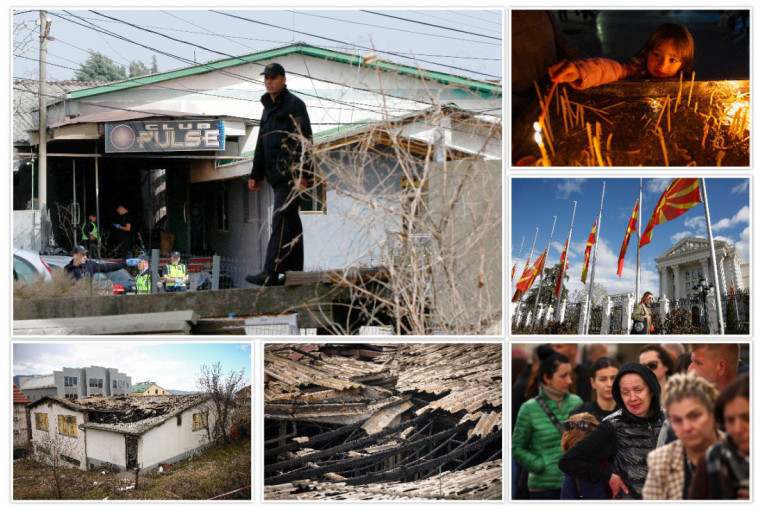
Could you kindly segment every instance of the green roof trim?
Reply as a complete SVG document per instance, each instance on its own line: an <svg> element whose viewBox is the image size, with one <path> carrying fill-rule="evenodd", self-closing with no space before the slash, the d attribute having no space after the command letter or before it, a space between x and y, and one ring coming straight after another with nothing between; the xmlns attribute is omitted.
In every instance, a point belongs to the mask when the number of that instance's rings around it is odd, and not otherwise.
<svg viewBox="0 0 765 510"><path fill-rule="evenodd" d="M276 58L295 53L303 54L309 56L359 66L365 65L362 57L301 43L291 45L237 57L229 58L188 67L177 70L119 81L95 87L77 90L70 93L71 99L80 99L93 96L157 83L183 77L196 75ZM495 84L435 71L421 70L412 66L383 61L377 61L366 66L389 72L419 77L423 76L427 79L441 83L455 85L479 92L501 96L503 86Z"/></svg>

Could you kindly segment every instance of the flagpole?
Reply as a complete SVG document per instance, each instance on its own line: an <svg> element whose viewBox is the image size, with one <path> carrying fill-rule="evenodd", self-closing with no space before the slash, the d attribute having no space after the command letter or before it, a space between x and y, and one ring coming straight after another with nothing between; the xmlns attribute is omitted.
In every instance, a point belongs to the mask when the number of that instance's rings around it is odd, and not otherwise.
<svg viewBox="0 0 765 510"><path fill-rule="evenodd" d="M718 321L720 334L725 335L724 330L723 315L720 291L718 271L712 231L708 206L708 200L706 191L705 178L700 178L701 189L704 206L711 259L714 276L714 291L716 303Z"/></svg>
<svg viewBox="0 0 765 510"><path fill-rule="evenodd" d="M599 240L599 232L601 224L602 210L604 198L606 181L603 181L603 186L601 200L600 209L597 221L596 236L592 252L592 267L590 275L590 286L585 321L585 328L584 335L588 334L590 322L590 311L592 307L592 303L594 287L594 280L596 265L596 259Z"/></svg>
<svg viewBox="0 0 765 510"><path fill-rule="evenodd" d="M519 250L518 257L519 261L520 261L523 247L525 239L525 236L522 236L522 238L521 245ZM512 275L511 278L511 290L514 286L514 275Z"/></svg>
<svg viewBox="0 0 765 510"><path fill-rule="evenodd" d="M541 268L540 275L540 283L538 288L534 306L532 313L532 330L536 325L537 309L542 288L543 288L544 274L544 270L546 266L546 262L549 255L549 251L557 219L557 216L554 216L553 224L550 237L545 254Z"/></svg>
<svg viewBox="0 0 765 510"><path fill-rule="evenodd" d="M529 257L529 261L530 263L533 258L533 256L538 233L540 227L536 227L536 229L534 239L532 245L531 251ZM515 319L517 319L517 315L519 314L522 307L523 301L521 296L518 301L518 305L516 311L516 315ZM525 269L524 267L524 271L525 273Z"/></svg>
<svg viewBox="0 0 765 510"><path fill-rule="evenodd" d="M562 266L561 289L557 299L556 310L556 317L559 317L563 291L563 280L566 274L566 269L568 258L568 248L573 229L575 213L577 204L577 201L573 201L574 204L570 229L566 243L564 247L565 251L565 256L562 262ZM557 281L556 284L557 287Z"/></svg>
<svg viewBox="0 0 765 510"><path fill-rule="evenodd" d="M637 243L637 254L636 277L636 300L640 300L640 269L641 271L640 262L640 239L638 236ZM636 233L640 236L641 231L642 209L642 178L640 178L639 191L638 206L637 229ZM661 289L659 289L659 294L661 294Z"/></svg>

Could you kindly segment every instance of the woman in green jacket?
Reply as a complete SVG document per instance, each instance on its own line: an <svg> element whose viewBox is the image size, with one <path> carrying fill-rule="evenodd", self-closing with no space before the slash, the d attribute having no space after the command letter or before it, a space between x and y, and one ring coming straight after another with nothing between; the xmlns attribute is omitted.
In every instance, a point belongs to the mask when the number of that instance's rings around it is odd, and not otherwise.
<svg viewBox="0 0 765 510"><path fill-rule="evenodd" d="M569 359L548 346L540 346L538 353L540 363L535 382L539 395L525 402L520 409L512 437L512 458L529 471L528 486L531 499L559 499L563 476L558 467L558 460L563 454L561 446L562 425L568 418L570 412L583 402L580 397L569 392L572 381L570 373L572 368Z"/></svg>

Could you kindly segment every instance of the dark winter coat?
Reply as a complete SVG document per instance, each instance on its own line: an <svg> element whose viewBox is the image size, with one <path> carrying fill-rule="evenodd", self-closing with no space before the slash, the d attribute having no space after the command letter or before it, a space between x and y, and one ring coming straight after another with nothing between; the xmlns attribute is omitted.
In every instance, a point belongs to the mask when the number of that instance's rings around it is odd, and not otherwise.
<svg viewBox="0 0 765 510"><path fill-rule="evenodd" d="M612 392L617 404L617 410L606 418L595 430L576 444L563 455L559 462L560 469L574 478L593 483L609 481L612 473L618 474L629 490L629 496L635 499L641 499L642 489L647 473L647 454L655 449L664 418L660 405L661 395L661 388L655 374L648 368L638 363L627 363L618 372L613 385ZM630 373L635 373L641 376L648 386L652 394L651 405L647 417L639 418L626 409L620 390L620 381L623 376ZM612 469L603 468L602 463L605 459Z"/></svg>
<svg viewBox="0 0 765 510"><path fill-rule="evenodd" d="M84 264L77 266L74 265L74 259L72 259L64 268L67 273L75 279L77 280L85 276L92 276L96 273L103 273L116 271L127 266L125 262L111 263L98 263L92 260L86 260Z"/></svg>
<svg viewBox="0 0 765 510"><path fill-rule="evenodd" d="M308 157L303 152L301 136L311 140L312 130L305 103L289 91L285 87L273 101L269 93L264 94L261 99L264 109L261 119L252 170L250 178L257 181L265 178L272 187L289 184L297 177L310 178L312 168ZM303 157L303 166L299 164Z"/></svg>

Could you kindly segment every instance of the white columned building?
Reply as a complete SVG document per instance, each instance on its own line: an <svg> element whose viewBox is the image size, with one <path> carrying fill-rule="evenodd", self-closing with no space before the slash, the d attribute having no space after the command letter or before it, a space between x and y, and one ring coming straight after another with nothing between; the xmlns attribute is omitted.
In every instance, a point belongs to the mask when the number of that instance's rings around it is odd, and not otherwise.
<svg viewBox="0 0 765 510"><path fill-rule="evenodd" d="M659 289L660 297L672 300L690 297L695 294L694 287L703 276L708 285L714 283L714 279L708 240L706 238L686 237L654 260L656 265L660 279ZM741 255L735 247L721 240L715 240L715 252L717 260L720 291L724 294L729 293L731 286L737 291L749 288L749 264L745 263Z"/></svg>

